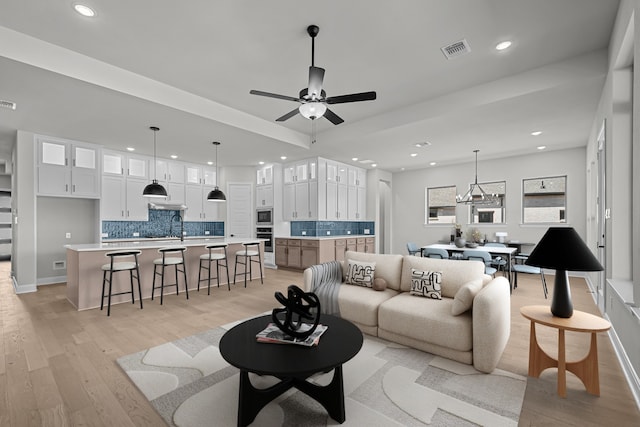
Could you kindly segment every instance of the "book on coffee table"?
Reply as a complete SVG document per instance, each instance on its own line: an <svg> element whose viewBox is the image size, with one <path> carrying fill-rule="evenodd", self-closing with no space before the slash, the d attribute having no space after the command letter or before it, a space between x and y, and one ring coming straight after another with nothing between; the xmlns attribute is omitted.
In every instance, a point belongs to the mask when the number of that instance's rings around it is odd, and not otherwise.
<svg viewBox="0 0 640 427"><path fill-rule="evenodd" d="M284 344L292 344L310 347L318 344L320 336L329 328L325 325L319 324L312 334L305 339L303 339L292 337L286 334L273 323L269 323L267 327L256 335L257 342ZM309 324L303 324L300 328L301 333L307 331L313 326Z"/></svg>

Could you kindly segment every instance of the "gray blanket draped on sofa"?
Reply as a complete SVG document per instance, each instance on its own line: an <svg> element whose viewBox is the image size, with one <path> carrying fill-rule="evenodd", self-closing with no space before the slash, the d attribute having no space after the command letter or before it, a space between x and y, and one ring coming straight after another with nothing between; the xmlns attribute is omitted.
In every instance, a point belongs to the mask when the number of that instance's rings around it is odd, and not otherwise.
<svg viewBox="0 0 640 427"><path fill-rule="evenodd" d="M332 261L318 265L314 265L310 267L313 271L313 281L311 291L317 295L321 305L321 313L326 314L340 316L338 297L339 288L342 282L342 267L339 261Z"/></svg>

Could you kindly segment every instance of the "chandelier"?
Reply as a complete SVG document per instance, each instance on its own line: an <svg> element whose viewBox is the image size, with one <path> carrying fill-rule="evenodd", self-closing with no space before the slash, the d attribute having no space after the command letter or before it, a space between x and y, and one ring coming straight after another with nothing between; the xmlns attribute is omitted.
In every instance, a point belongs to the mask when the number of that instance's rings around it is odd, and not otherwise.
<svg viewBox="0 0 640 427"><path fill-rule="evenodd" d="M477 173L477 160L479 149L474 150L475 156L475 179L474 183L470 185L469 190L463 195L456 195L456 201L458 204L475 205L496 205L499 201L499 196L494 193L488 193L478 184Z"/></svg>

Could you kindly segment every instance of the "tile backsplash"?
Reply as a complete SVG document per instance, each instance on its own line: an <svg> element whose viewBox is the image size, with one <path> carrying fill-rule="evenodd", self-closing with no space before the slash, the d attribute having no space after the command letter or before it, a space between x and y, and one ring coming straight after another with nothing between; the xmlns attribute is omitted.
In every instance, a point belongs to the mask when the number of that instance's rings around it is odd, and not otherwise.
<svg viewBox="0 0 640 427"><path fill-rule="evenodd" d="M374 221L292 221L290 224L290 236L333 236L375 234Z"/></svg>
<svg viewBox="0 0 640 427"><path fill-rule="evenodd" d="M118 239L138 237L142 238L151 237L180 236L180 211L175 210L149 210L149 221L102 221L102 229L103 239ZM187 236L203 236L207 235L216 236L224 236L224 222L200 222L184 221L184 230ZM139 236L134 236L134 233L139 233Z"/></svg>

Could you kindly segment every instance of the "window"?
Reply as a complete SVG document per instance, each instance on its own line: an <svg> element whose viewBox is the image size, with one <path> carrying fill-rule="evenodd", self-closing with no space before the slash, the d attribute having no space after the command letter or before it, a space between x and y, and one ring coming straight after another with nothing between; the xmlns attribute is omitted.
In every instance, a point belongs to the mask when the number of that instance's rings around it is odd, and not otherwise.
<svg viewBox="0 0 640 427"><path fill-rule="evenodd" d="M427 188L426 193L427 207L426 205L425 224L445 224L450 225L456 222L456 186L449 186L447 187L443 187Z"/></svg>
<svg viewBox="0 0 640 427"><path fill-rule="evenodd" d="M485 224L501 224L506 223L505 203L506 183L505 181L496 182L478 183L484 192L491 197L483 201L480 197L480 192L477 185L473 194L474 198L477 202L471 205L471 223L476 224L480 223Z"/></svg>
<svg viewBox="0 0 640 427"><path fill-rule="evenodd" d="M549 177L528 179L523 179L523 223L566 223L566 176Z"/></svg>

